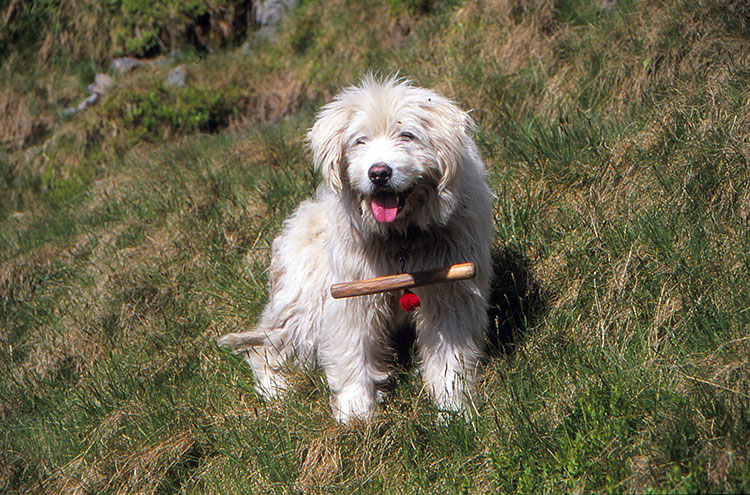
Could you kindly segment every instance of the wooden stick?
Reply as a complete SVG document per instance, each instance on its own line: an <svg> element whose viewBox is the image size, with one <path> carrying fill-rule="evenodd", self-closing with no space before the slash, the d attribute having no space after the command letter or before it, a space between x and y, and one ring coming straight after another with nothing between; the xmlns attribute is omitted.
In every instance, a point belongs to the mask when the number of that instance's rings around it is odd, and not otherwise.
<svg viewBox="0 0 750 495"><path fill-rule="evenodd" d="M474 263L468 262L436 269L381 277L335 284L330 287L331 296L336 299L357 296L367 295L440 283L468 279L474 277L476 273Z"/></svg>

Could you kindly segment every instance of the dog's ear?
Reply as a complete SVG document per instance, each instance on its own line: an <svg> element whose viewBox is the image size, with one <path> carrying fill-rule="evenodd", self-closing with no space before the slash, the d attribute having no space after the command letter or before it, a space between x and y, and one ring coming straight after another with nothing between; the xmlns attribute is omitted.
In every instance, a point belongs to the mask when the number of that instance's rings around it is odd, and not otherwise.
<svg viewBox="0 0 750 495"><path fill-rule="evenodd" d="M318 115L315 123L308 133L308 141L312 154L315 168L321 172L324 178L335 192L342 189L342 177L344 166L344 146L343 139L344 133L350 121L351 111L340 96L322 108Z"/></svg>
<svg viewBox="0 0 750 495"><path fill-rule="evenodd" d="M483 167L478 157L471 135L475 125L468 113L462 110L453 102L440 96L436 95L430 97L423 107L431 113L431 118L427 121L427 125L437 159L438 170L440 175L437 188L439 207L443 221L447 221L458 204L458 191L460 179L460 167Z"/></svg>

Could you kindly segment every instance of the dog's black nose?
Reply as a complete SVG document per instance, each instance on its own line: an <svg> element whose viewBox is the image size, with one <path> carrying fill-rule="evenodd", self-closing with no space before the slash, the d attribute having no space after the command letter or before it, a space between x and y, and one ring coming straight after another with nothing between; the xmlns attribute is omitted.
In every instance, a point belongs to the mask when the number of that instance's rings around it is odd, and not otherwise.
<svg viewBox="0 0 750 495"><path fill-rule="evenodd" d="M382 161L371 166L368 172L368 176L372 183L378 186L385 186L392 174L392 169Z"/></svg>

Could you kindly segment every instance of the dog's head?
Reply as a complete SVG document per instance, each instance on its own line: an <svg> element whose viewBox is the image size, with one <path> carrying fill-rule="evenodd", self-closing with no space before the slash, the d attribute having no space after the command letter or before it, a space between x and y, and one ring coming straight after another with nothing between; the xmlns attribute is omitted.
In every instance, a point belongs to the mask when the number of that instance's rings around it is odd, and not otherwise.
<svg viewBox="0 0 750 495"><path fill-rule="evenodd" d="M469 116L452 102L432 91L412 86L408 81L389 79L382 81L367 76L360 85L345 89L322 109L308 136L315 164L329 186L357 209L365 225L381 231L391 225L401 228L411 223L423 228L433 224L445 224L457 206L457 193L462 167L475 165L476 153L469 133L474 125Z"/></svg>

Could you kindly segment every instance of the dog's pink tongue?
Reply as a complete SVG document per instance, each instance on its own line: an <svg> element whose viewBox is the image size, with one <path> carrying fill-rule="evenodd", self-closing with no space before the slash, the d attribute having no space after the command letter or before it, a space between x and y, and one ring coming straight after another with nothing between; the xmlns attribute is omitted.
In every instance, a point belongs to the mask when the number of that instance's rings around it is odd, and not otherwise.
<svg viewBox="0 0 750 495"><path fill-rule="evenodd" d="M377 221L383 223L390 223L396 218L398 211L398 197L394 194L389 195L381 195L372 197L371 206L374 215Z"/></svg>

